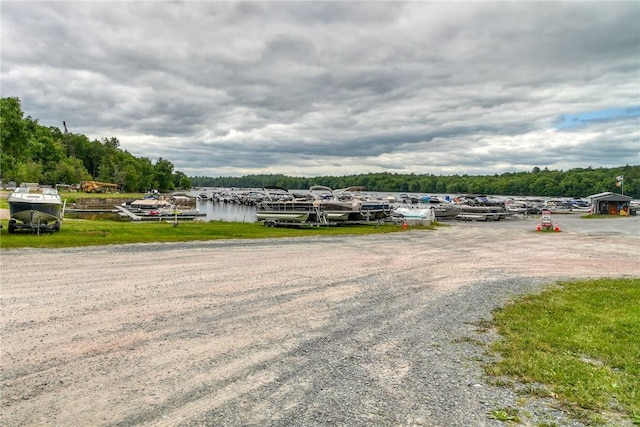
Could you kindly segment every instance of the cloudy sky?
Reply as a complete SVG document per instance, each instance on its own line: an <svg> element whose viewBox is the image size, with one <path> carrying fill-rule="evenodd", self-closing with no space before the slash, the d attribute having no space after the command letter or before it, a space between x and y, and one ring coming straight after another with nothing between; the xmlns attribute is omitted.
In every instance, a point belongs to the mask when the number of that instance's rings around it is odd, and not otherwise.
<svg viewBox="0 0 640 427"><path fill-rule="evenodd" d="M640 2L367 2L309 1L300 2L128 1L1 1L1 96L20 98L25 115L38 119L41 125L61 127L64 119L70 131L95 139L117 137L121 147L136 156L167 159L189 176L236 176L259 173L280 173L293 176L346 175L373 172L449 174L489 174L545 168L566 170L576 167L608 167L640 164Z"/></svg>

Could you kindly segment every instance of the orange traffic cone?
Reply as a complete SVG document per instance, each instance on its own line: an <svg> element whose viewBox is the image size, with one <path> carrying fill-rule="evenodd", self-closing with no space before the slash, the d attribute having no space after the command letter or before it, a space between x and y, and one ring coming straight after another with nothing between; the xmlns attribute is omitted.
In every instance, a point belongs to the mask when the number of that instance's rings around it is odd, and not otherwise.
<svg viewBox="0 0 640 427"><path fill-rule="evenodd" d="M539 223L537 223L537 226L536 231L541 231L541 224Z"/></svg>
<svg viewBox="0 0 640 427"><path fill-rule="evenodd" d="M404 220L402 225L403 229L406 229L404 230L408 229L408 225L406 220Z"/></svg>
<svg viewBox="0 0 640 427"><path fill-rule="evenodd" d="M560 223L556 222L554 231L556 232L560 232L559 224Z"/></svg>

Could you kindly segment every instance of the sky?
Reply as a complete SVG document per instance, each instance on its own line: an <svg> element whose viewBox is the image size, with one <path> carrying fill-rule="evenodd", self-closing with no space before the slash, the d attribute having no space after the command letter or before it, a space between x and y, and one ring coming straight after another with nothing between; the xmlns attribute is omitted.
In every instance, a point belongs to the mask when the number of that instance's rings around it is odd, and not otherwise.
<svg viewBox="0 0 640 427"><path fill-rule="evenodd" d="M403 174L482 175L529 171L536 167L555 170L640 164L640 2L521 2L279 1L275 2L163 1L0 1L0 90L2 97L19 97L25 114L43 125L61 127L64 120L70 132L98 139L117 137L121 148L137 157L164 158L188 176L240 176L252 174L283 174L296 177L335 176L384 172Z"/></svg>

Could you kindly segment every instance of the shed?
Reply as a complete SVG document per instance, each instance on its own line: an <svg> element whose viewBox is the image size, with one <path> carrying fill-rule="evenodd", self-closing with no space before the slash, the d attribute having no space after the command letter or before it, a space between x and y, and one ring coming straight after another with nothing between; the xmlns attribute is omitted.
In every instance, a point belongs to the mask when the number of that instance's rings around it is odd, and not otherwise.
<svg viewBox="0 0 640 427"><path fill-rule="evenodd" d="M610 192L605 192L597 194L588 197L591 202L593 214L627 215L630 213L630 205L631 197L616 193Z"/></svg>

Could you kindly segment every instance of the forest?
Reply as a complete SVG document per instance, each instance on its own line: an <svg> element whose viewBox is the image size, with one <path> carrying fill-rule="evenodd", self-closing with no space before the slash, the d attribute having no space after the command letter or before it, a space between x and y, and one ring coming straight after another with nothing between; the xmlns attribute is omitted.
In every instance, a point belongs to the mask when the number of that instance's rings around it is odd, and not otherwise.
<svg viewBox="0 0 640 427"><path fill-rule="evenodd" d="M174 165L167 159L159 158L154 162L146 157L136 157L119 147L119 140L114 137L92 140L81 134L76 134L54 127L45 127L29 116L25 117L19 98L0 98L0 179L4 182L38 182L44 184L75 184L88 180L117 183L123 192L143 192L153 189L163 192L194 187L219 187L258 188L266 186L277 186L289 189L307 189L314 185L324 185L336 189L362 185L368 191L449 194L479 194L556 197L583 197L607 191L620 192L636 199L640 198L640 165L605 168L578 168L565 171L534 167L531 171L496 174L487 176L379 173L339 176L307 177L293 177L275 174L234 177L187 177L182 171L174 171Z"/></svg>
<svg viewBox="0 0 640 427"><path fill-rule="evenodd" d="M336 189L362 185L368 191L393 192L451 194L480 194L526 196L565 197L583 197L608 191L620 193L636 198L640 198L640 166L627 166L620 167L572 169L565 172L534 168L529 172L520 172L497 174L489 176L476 176L462 175L440 176L425 174L372 173L363 175L329 176L309 178L278 175L252 175L240 177L190 177L192 184L198 187L221 187L258 188L266 186L276 186L288 189L307 189L314 185L323 185ZM624 177L622 183L617 180L618 176Z"/></svg>

